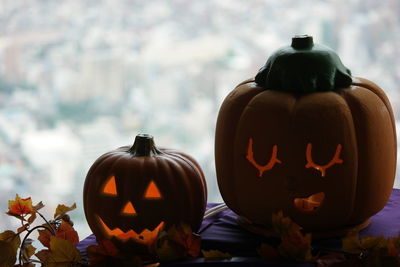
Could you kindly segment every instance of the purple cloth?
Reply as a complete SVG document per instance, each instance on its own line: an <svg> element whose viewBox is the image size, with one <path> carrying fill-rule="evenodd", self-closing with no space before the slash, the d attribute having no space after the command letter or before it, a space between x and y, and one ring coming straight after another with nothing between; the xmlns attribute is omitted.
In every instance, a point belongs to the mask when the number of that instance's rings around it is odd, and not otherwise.
<svg viewBox="0 0 400 267"><path fill-rule="evenodd" d="M273 246L279 245L279 240L275 238L265 238L247 231L240 227L236 221L236 214L229 209L216 214L214 217L204 220L199 232L202 238L202 250L217 249L224 252L228 252L236 256L231 260L226 260L222 262L206 261L200 259L173 264L178 265L191 263L199 265L218 266L227 263L231 266L238 266L243 265L243 262L251 262L251 266L315 266L311 264L269 263L258 259L256 250L263 241ZM359 232L361 236L369 235L374 236L378 236L393 237L398 235L400 231L400 189L394 189L388 202L384 209L372 217L371 225ZM327 239L313 240L313 248L320 253L326 253L340 251L341 245L341 238L331 238ZM80 242L77 247L84 257L86 256L86 248L91 245L96 244L95 235L91 235ZM217 205L216 203L208 203L207 209Z"/></svg>

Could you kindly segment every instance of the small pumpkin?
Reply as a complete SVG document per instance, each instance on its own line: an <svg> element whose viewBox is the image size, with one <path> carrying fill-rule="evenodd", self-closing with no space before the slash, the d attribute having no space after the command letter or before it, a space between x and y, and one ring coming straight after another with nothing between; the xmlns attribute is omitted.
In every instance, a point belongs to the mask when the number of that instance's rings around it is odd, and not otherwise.
<svg viewBox="0 0 400 267"><path fill-rule="evenodd" d="M187 154L169 149L158 149L155 145L152 135L141 134L136 136L133 146L124 146L103 155L94 162L87 174L84 186L83 195L85 216L90 227L98 240L111 239L116 246L123 251L147 254L147 247L153 243L162 229L166 229L175 224L182 223L190 225L193 231L197 231L201 224L206 205L207 195L206 184L203 172L197 162Z"/></svg>
<svg viewBox="0 0 400 267"><path fill-rule="evenodd" d="M239 84L226 98L222 104L217 120L215 142L215 162L219 189L226 204L241 217L241 221L267 228L271 225L271 215L281 210L306 230L315 232L340 233L342 229L368 226L368 219L384 207L392 190L395 174L397 146L396 141L395 121L390 103L382 89L367 79L352 77L350 72L342 63L334 51L324 46L314 44L312 36L297 36L292 39L292 44L275 52L255 77Z"/></svg>

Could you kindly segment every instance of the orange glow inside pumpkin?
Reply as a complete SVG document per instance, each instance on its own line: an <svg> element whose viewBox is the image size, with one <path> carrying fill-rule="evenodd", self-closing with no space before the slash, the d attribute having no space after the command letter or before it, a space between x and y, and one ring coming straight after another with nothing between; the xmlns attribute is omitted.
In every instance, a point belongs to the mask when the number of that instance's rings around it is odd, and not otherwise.
<svg viewBox="0 0 400 267"><path fill-rule="evenodd" d="M317 193L305 198L295 198L294 200L294 204L297 209L303 212L313 212L317 210L321 205L324 199L325 199L325 194L322 192L318 192L320 193Z"/></svg>
<svg viewBox="0 0 400 267"><path fill-rule="evenodd" d="M122 214L125 215L131 216L136 215L136 211L132 203L129 201L124 207L122 211Z"/></svg>
<svg viewBox="0 0 400 267"><path fill-rule="evenodd" d="M103 193L107 195L111 195L116 196L117 194L117 190L116 186L115 177L113 176L111 176L107 181L104 186L103 189Z"/></svg>
<svg viewBox="0 0 400 267"><path fill-rule="evenodd" d="M250 138L248 144L248 146L246 158L259 172L259 177L262 177L263 173L268 170L272 169L276 163L281 163L281 162L277 157L277 153L278 149L277 145L274 145L272 150L272 154L270 159L268 163L264 165L261 165L256 162L254 158L253 149L253 140L254 139Z"/></svg>
<svg viewBox="0 0 400 267"><path fill-rule="evenodd" d="M160 192L157 186L154 182L155 181L151 181L147 188L145 192L145 198L148 199L161 199L162 197Z"/></svg>
<svg viewBox="0 0 400 267"><path fill-rule="evenodd" d="M308 142L306 150L306 156L307 164L304 166L307 168L313 168L321 172L321 176L325 178L326 173L326 169L327 169L336 164L342 164L344 160L340 159L340 156L342 145L338 143L335 154L333 158L328 164L324 165L320 165L313 162L312 155L312 144Z"/></svg>
<svg viewBox="0 0 400 267"><path fill-rule="evenodd" d="M103 220L98 216L97 217L99 222L102 228L108 237L108 238L112 238L113 237L125 242L131 239L134 241L141 243L147 244L151 244L157 238L158 234L164 227L164 223L162 220L153 230L145 229L139 233L131 229L127 231L126 232L117 227L113 229L109 228Z"/></svg>

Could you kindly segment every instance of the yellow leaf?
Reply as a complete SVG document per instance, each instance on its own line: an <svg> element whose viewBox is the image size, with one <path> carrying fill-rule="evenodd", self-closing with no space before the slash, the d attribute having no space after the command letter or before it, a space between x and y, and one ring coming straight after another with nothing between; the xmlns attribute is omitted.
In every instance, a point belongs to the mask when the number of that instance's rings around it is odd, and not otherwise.
<svg viewBox="0 0 400 267"><path fill-rule="evenodd" d="M31 213L33 211L32 202L31 198L21 199L17 193L15 199L16 200L10 200L8 201L8 205L9 211L6 213L9 215L23 215Z"/></svg>
<svg viewBox="0 0 400 267"><path fill-rule="evenodd" d="M203 255L206 260L217 260L228 259L232 258L232 255L228 253L217 250L207 250L209 251L202 250Z"/></svg>
<svg viewBox="0 0 400 267"><path fill-rule="evenodd" d="M21 242L20 239L19 235L18 235L12 231L6 231L2 233L0 233L0 266L3 267L13 266L16 260L17 252Z"/></svg>
<svg viewBox="0 0 400 267"><path fill-rule="evenodd" d="M76 209L76 203L73 204L73 205L69 207L65 205L61 204L58 205L55 212L54 216L55 220L57 217L60 217L68 212L73 210Z"/></svg>
<svg viewBox="0 0 400 267"><path fill-rule="evenodd" d="M359 240L359 235L357 231L351 231L353 232L349 232L343 239L342 237L342 248L344 252L352 254L360 254L363 250L361 246L361 244Z"/></svg>
<svg viewBox="0 0 400 267"><path fill-rule="evenodd" d="M52 236L50 242L50 251L47 256L45 261L44 266L55 266L59 267L64 266L70 266L77 262L81 260L81 256L79 252L74 245L70 242L61 238L56 237Z"/></svg>

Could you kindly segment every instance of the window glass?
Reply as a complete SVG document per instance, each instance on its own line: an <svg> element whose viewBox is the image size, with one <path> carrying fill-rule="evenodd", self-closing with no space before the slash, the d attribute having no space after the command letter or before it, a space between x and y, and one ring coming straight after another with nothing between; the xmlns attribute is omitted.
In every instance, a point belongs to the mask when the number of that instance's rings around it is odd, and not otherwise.
<svg viewBox="0 0 400 267"><path fill-rule="evenodd" d="M148 1L80 0L35 0L27 1L1 0L0 5L0 143L0 225L3 230L16 225L5 214L8 199L13 199L17 192L22 197L32 196L34 203L41 200L46 204L45 213L50 216L58 203L72 204L77 201L78 209L71 214L82 239L90 233L83 214L82 201L83 184L87 171L96 158L102 154L123 145L131 144L138 133L153 134L157 145L179 149L188 153L198 160L207 177L210 203L222 201L216 184L213 149L216 116L223 99L238 83L254 75L274 50L289 43L294 34L311 34L316 42L329 46L337 51L345 65L352 70L353 75L365 77L381 85L389 96L398 121L400 102L398 86L400 82L400 2L396 0L306 0L301 2L289 0L271 1L259 0ZM400 187L398 178L395 187Z"/></svg>

